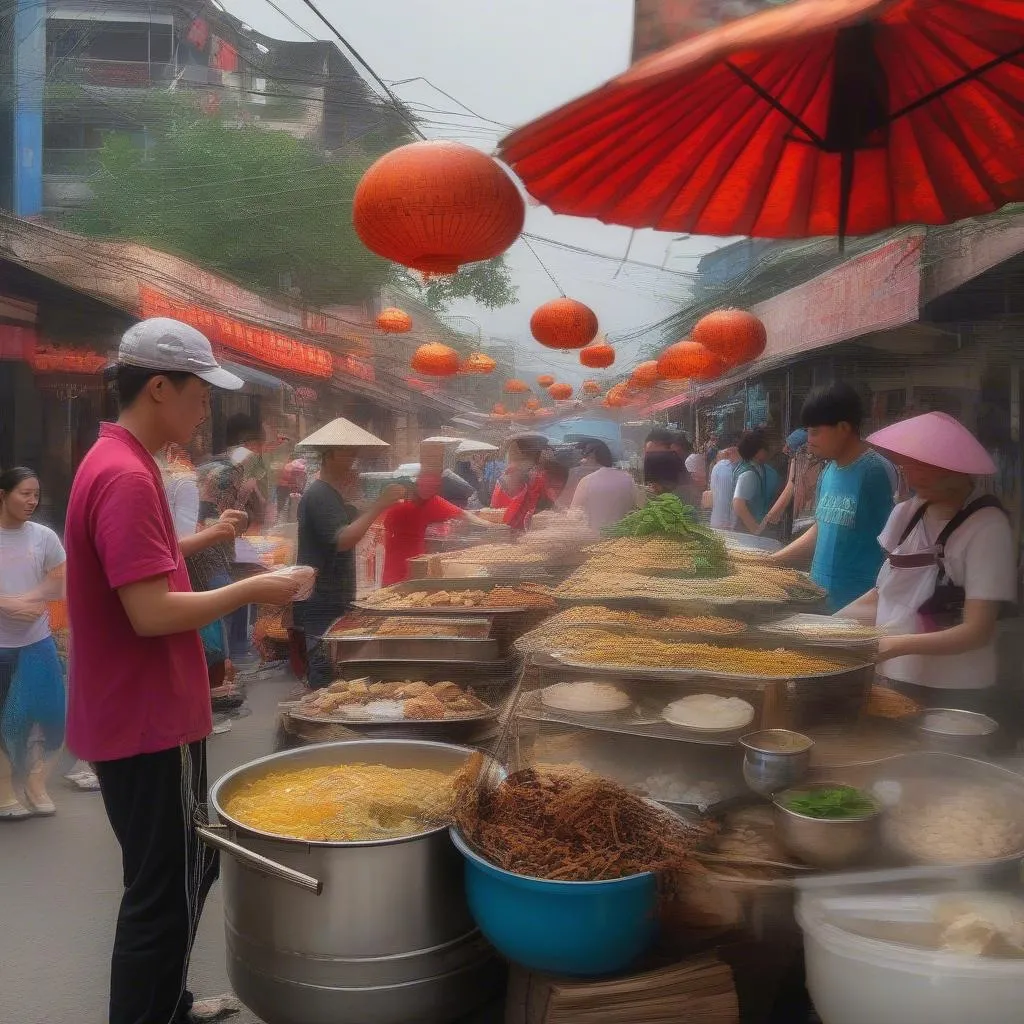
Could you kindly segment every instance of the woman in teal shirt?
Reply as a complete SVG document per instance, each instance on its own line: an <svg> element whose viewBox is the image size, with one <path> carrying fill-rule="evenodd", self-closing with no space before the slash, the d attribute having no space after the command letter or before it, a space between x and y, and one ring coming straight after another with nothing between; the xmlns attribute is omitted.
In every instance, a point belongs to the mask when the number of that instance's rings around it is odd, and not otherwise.
<svg viewBox="0 0 1024 1024"><path fill-rule="evenodd" d="M800 415L808 434L808 446L814 455L828 462L819 477L814 526L773 557L786 564L806 565L809 559L812 579L827 592L828 609L836 612L872 588L884 557L877 539L893 508L897 479L893 466L866 445L859 435L864 412L859 396L851 386L841 381L811 392Z"/></svg>

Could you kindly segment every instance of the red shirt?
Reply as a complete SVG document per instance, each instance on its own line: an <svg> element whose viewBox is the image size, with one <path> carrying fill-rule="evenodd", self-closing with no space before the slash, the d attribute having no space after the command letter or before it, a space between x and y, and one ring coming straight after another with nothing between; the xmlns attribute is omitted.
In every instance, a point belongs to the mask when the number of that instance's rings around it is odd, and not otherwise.
<svg viewBox="0 0 1024 1024"><path fill-rule="evenodd" d="M383 517L385 555L382 579L382 586L388 586L406 580L409 572L408 559L424 554L426 549L426 530L429 525L459 518L463 515L463 510L439 496L434 496L423 501L402 500L386 511Z"/></svg>
<svg viewBox="0 0 1024 1024"><path fill-rule="evenodd" d="M158 637L137 636L118 597L117 589L152 577L166 576L171 592L192 591L157 464L137 439L121 426L103 423L98 440L84 458L76 474L69 499L65 536L67 555L67 599L71 632L67 742L72 751L84 761L106 761L166 750L207 737L212 727L206 663L199 634L194 631Z"/></svg>

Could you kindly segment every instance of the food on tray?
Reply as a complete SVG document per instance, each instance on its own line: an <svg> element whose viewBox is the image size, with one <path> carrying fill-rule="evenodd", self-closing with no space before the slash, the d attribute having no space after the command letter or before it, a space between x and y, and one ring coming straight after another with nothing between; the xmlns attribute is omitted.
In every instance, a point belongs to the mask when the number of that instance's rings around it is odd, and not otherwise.
<svg viewBox="0 0 1024 1024"><path fill-rule="evenodd" d="M920 862L938 864L975 862L1010 856L1024 849L1024 817L1019 800L1001 791L975 784L961 784L941 786L937 783L923 783L918 786L901 784L904 790L900 803L887 814L885 830L889 842L902 853Z"/></svg>
<svg viewBox="0 0 1024 1024"><path fill-rule="evenodd" d="M554 650L563 657L583 664L615 667L690 670L697 672L712 672L752 677L781 678L818 675L838 671L846 666L832 659L808 653L784 649L764 650L718 646L710 644L660 641L654 638L645 638L639 643L636 637L580 627L570 631L568 639Z"/></svg>
<svg viewBox="0 0 1024 1024"><path fill-rule="evenodd" d="M832 616L796 615L764 626L763 631L787 635L810 641L870 641L879 639L879 631L873 627L866 626L857 620L837 618Z"/></svg>
<svg viewBox="0 0 1024 1024"><path fill-rule="evenodd" d="M325 689L308 696L299 703L300 713L314 717L338 717L358 721L374 720L385 721L455 719L488 713L491 709L472 694L450 681L432 683L416 680L393 682L375 682L361 680L338 680Z"/></svg>
<svg viewBox="0 0 1024 1024"><path fill-rule="evenodd" d="M577 768L544 772L526 768L507 777L493 791L479 779L484 760L477 753L459 777L455 822L468 841L487 859L505 870L537 878L566 881L593 881L618 878L646 871L669 872L686 868L693 848L710 834L708 826L691 824L651 805L619 784Z"/></svg>
<svg viewBox="0 0 1024 1024"><path fill-rule="evenodd" d="M407 593L386 589L371 595L366 601L374 608L388 609L439 608L510 608L521 607L533 609L555 608L549 589L535 584L524 583L517 586L498 586L487 589L464 589L412 591Z"/></svg>
<svg viewBox="0 0 1024 1024"><path fill-rule="evenodd" d="M636 629L730 635L742 633L748 628L742 621L730 618L713 616L661 615L609 608L601 605L578 605L566 609L546 621L545 625L583 623L590 625L612 624L632 627Z"/></svg>
<svg viewBox="0 0 1024 1024"><path fill-rule="evenodd" d="M820 819L848 819L870 817L879 811L880 805L871 795L854 787L843 785L814 787L805 791L793 793L784 798L783 805L786 809L808 817Z"/></svg>
<svg viewBox="0 0 1024 1024"><path fill-rule="evenodd" d="M935 922L939 927L938 945L942 949L963 955L980 956L1004 956L1021 957L1024 953L1024 902L1014 897L993 893L952 897L940 901L935 908Z"/></svg>
<svg viewBox="0 0 1024 1024"><path fill-rule="evenodd" d="M751 704L737 697L727 697L711 694L692 694L670 704L662 711L662 717L671 724L702 731L729 731L743 728L753 721L755 710Z"/></svg>
<svg viewBox="0 0 1024 1024"><path fill-rule="evenodd" d="M720 831L708 845L709 851L722 857L734 858L738 860L756 860L788 863L791 859L776 838L771 806L758 805L739 809L727 815Z"/></svg>
<svg viewBox="0 0 1024 1024"><path fill-rule="evenodd" d="M865 710L867 714L872 717L895 720L913 717L921 713L923 707L910 698L888 687L872 686L870 690Z"/></svg>
<svg viewBox="0 0 1024 1024"><path fill-rule="evenodd" d="M605 713L621 711L631 707L631 701L628 695L611 684L591 681L557 683L547 687L541 693L542 702L545 706L564 711L578 713Z"/></svg>
<svg viewBox="0 0 1024 1024"><path fill-rule="evenodd" d="M723 552L709 549L705 542L696 543L689 540L672 536L658 535L649 537L625 537L606 540L585 550L591 556L590 565L594 568L613 570L627 564L633 571L656 574L690 576L722 576L728 568Z"/></svg>
<svg viewBox="0 0 1024 1024"><path fill-rule="evenodd" d="M224 809L229 816L244 825L279 836L296 839L345 842L397 838L416 834L448 823L452 810L456 773L424 769L395 768L384 765L358 763L268 772L263 778L242 785L225 800Z"/></svg>
<svg viewBox="0 0 1024 1024"><path fill-rule="evenodd" d="M463 623L440 620L427 620L420 618L412 618L391 617L371 620L343 629L332 628L328 638L372 637L377 638L435 638L466 639L481 638L487 634L487 626L476 623Z"/></svg>
<svg viewBox="0 0 1024 1024"><path fill-rule="evenodd" d="M443 555L443 561L451 563L461 563L485 565L500 564L528 565L542 562L546 559L543 552L531 549L520 544L509 544L482 545Z"/></svg>
<svg viewBox="0 0 1024 1024"><path fill-rule="evenodd" d="M921 723L921 728L930 732L951 736L976 736L989 735L998 729L997 723L985 716L953 710L936 710L926 713Z"/></svg>
<svg viewBox="0 0 1024 1024"><path fill-rule="evenodd" d="M660 802L693 806L703 809L721 801L726 796L722 787L718 782L704 780L690 781L675 772L662 771L651 775L638 784L637 788L650 798Z"/></svg>

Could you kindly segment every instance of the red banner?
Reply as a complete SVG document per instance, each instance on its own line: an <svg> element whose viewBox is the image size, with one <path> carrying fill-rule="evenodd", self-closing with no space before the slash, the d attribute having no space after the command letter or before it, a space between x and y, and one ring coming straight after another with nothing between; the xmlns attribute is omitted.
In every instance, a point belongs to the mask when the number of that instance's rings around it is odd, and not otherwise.
<svg viewBox="0 0 1024 1024"><path fill-rule="evenodd" d="M347 375L370 382L375 381L375 370L372 364L347 354L345 355L336 355L334 365L335 373L342 376Z"/></svg>
<svg viewBox="0 0 1024 1024"><path fill-rule="evenodd" d="M331 377L334 371L334 358L331 352L271 330L238 321L200 306L172 298L144 285L140 287L140 304L142 317L170 317L189 324L202 332L213 342L249 356L267 365L315 377Z"/></svg>
<svg viewBox="0 0 1024 1024"><path fill-rule="evenodd" d="M105 356L89 350L79 350L41 343L29 355L27 361L36 374L67 373L83 375L91 375L99 373L109 361Z"/></svg>

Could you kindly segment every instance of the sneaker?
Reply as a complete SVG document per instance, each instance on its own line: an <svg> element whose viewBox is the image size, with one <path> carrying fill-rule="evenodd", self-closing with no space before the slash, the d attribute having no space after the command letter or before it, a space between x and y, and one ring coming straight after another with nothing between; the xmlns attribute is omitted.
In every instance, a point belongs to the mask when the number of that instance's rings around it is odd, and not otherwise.
<svg viewBox="0 0 1024 1024"><path fill-rule="evenodd" d="M223 719L225 720L216 721L213 726L212 732L215 734L222 734L232 730L232 722L228 719Z"/></svg>
<svg viewBox="0 0 1024 1024"><path fill-rule="evenodd" d="M219 996L195 1001L191 1007L190 1020L199 1024L199 1022L210 1022L223 1020L236 1014L242 1010L242 1004L231 992Z"/></svg>
<svg viewBox="0 0 1024 1024"><path fill-rule="evenodd" d="M73 772L65 775L65 780L72 785L77 788L84 791L98 791L100 787L97 776L91 771L83 770L85 771Z"/></svg>
<svg viewBox="0 0 1024 1024"><path fill-rule="evenodd" d="M0 807L0 821L13 821L24 820L33 817L33 812L20 802L16 800Z"/></svg>

